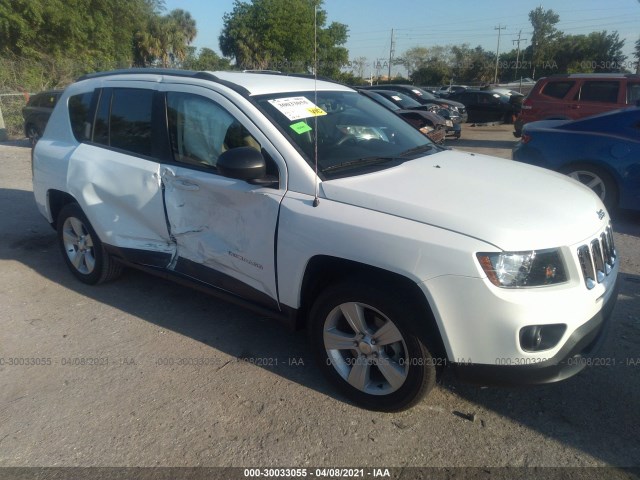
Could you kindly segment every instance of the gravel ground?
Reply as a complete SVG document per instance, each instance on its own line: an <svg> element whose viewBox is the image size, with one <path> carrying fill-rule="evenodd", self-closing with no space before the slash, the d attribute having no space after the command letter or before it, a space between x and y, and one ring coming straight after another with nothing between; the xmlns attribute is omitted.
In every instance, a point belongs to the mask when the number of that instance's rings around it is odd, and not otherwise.
<svg viewBox="0 0 640 480"><path fill-rule="evenodd" d="M640 346L640 215L623 214L615 222L615 240L621 256L621 290L610 334L601 353L602 362L559 384L522 389L480 388L461 384L447 374L427 399L410 411L394 414L369 412L350 405L326 383L312 362L304 332L293 333L253 314L208 296L136 271L127 271L119 281L94 288L81 284L70 275L57 250L55 233L37 213L31 190L29 151L24 142L0 143L0 272L0 359L0 467L110 466L115 467L247 467L482 467L472 470L438 470L449 478L488 478L502 467L617 467L613 469L563 471L564 478L637 478L619 467L640 467ZM462 140L449 146L509 157L514 140L508 127L465 127ZM393 469L395 478L414 478L411 469L403 476ZM13 471L0 468L0 478L9 478Z"/></svg>

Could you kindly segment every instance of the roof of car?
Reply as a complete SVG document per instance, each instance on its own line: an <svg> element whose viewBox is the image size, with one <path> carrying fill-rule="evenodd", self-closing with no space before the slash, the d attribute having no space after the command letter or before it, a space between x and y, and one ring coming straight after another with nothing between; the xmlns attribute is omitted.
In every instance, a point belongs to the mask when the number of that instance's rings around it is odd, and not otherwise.
<svg viewBox="0 0 640 480"><path fill-rule="evenodd" d="M351 91L350 88L338 83L321 79L314 79L311 75L297 74L283 74L276 72L253 71L249 72L229 71L214 71L200 72L185 70L163 69L145 69L136 68L93 73L81 77L78 81L96 78L112 77L147 78L151 75L156 81L161 81L166 77L176 77L184 79L191 78L198 80L207 80L232 86L238 87L247 95L251 96L256 95L311 91L315 89L319 91Z"/></svg>
<svg viewBox="0 0 640 480"><path fill-rule="evenodd" d="M577 73L573 74L554 74L546 78L552 79L559 78L640 78L640 75L636 74L624 73Z"/></svg>

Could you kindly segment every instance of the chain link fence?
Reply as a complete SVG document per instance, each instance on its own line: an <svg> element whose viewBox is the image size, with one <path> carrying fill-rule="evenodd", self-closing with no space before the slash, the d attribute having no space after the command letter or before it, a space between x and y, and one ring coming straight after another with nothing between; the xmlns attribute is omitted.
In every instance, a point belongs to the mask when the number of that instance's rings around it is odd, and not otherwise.
<svg viewBox="0 0 640 480"><path fill-rule="evenodd" d="M27 94L19 93L0 93L0 141L24 138L24 130L23 123L22 108L26 105L28 96Z"/></svg>

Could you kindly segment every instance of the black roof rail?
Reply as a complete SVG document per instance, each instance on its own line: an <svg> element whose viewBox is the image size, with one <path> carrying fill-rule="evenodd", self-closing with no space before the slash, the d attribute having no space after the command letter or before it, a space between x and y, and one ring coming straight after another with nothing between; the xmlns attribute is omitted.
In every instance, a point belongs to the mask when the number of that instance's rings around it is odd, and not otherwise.
<svg viewBox="0 0 640 480"><path fill-rule="evenodd" d="M162 75L178 77L199 79L213 81L227 87L246 97L250 94L245 88L231 82L219 78L212 73L204 71L200 71L160 68L131 68L129 69L120 69L108 71L104 71L86 74L78 78L77 81L117 75L149 74L154 75Z"/></svg>
<svg viewBox="0 0 640 480"><path fill-rule="evenodd" d="M209 72L162 68L130 68L128 69L120 69L108 71L103 71L86 74L78 78L77 81L115 75L140 74L165 75L203 79L217 81L217 77Z"/></svg>

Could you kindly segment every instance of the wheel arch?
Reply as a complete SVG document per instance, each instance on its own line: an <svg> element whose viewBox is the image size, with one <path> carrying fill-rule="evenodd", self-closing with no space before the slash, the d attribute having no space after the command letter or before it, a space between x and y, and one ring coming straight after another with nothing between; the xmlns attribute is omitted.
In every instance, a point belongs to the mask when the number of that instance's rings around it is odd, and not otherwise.
<svg viewBox="0 0 640 480"><path fill-rule="evenodd" d="M52 189L47 192L47 200L49 212L51 216L53 229L57 229L57 219L63 207L71 203L78 203L76 199L71 195L69 193L58 190Z"/></svg>
<svg viewBox="0 0 640 480"><path fill-rule="evenodd" d="M424 341L434 358L447 359L446 350L430 304L428 300L415 282L403 275L366 264L342 258L325 255L318 255L311 258L307 264L303 278L300 294L300 306L296 322L296 329L307 328L308 314L315 299L325 288L333 283L341 281L347 278L369 282L384 288L391 286L404 298L415 303L416 307L425 312L424 321L418 327L416 332Z"/></svg>

